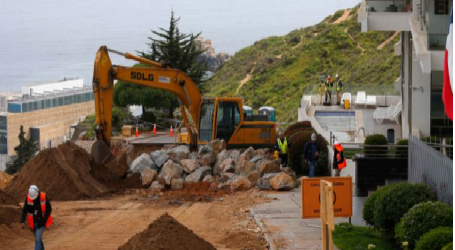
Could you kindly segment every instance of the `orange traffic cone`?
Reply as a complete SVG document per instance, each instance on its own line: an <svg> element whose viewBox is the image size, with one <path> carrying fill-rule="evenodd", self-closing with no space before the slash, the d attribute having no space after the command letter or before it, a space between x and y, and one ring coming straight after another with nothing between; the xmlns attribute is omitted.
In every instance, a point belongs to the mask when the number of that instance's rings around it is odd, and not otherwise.
<svg viewBox="0 0 455 250"><path fill-rule="evenodd" d="M156 124L154 124L153 132L151 133L156 134Z"/></svg>
<svg viewBox="0 0 455 250"><path fill-rule="evenodd" d="M139 136L138 127L139 126L136 126L135 135L135 137L138 137Z"/></svg>
<svg viewBox="0 0 455 250"><path fill-rule="evenodd" d="M171 125L170 130L170 137L173 137L173 130Z"/></svg>

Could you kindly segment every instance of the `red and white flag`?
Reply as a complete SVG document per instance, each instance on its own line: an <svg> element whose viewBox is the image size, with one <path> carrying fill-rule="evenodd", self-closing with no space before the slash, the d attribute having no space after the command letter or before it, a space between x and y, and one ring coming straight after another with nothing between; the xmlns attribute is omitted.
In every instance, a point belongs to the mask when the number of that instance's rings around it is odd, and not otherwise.
<svg viewBox="0 0 455 250"><path fill-rule="evenodd" d="M442 98L444 105L446 115L453 121L453 30L452 26L453 22L453 10L450 18L449 29L449 33L447 38L445 54L444 71L444 81L442 93Z"/></svg>

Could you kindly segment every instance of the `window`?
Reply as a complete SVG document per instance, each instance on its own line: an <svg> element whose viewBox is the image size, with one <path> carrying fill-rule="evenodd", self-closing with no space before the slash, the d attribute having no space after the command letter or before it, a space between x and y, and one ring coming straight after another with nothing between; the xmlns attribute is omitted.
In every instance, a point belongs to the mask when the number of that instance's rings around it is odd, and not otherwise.
<svg viewBox="0 0 455 250"><path fill-rule="evenodd" d="M240 113L239 108L237 102L219 102L218 104L216 130L216 139L222 139L228 142L235 131L237 127L240 122Z"/></svg>
<svg viewBox="0 0 455 250"><path fill-rule="evenodd" d="M212 102L204 102L202 105L201 110L199 134L199 140L204 142L208 142L212 140L212 136L213 128L212 130L213 123L214 103Z"/></svg>

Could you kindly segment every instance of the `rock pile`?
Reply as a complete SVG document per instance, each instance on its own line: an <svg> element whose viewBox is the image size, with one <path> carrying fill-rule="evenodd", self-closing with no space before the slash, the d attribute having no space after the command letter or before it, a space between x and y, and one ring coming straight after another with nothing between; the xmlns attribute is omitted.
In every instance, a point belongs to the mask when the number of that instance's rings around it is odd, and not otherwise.
<svg viewBox="0 0 455 250"><path fill-rule="evenodd" d="M184 183L213 182L214 187L220 190L227 191L238 191L247 190L256 186L263 190L290 190L297 186L295 173L289 168L281 168L279 161L273 159L273 152L268 149L261 149L255 150L251 147L245 150L226 150L226 143L222 140L215 140L208 144L200 147L198 152L191 152L187 146L180 146L165 150L159 150L155 151L150 154L144 153L135 159L131 164L129 168L129 174L136 173L141 174L142 184L144 188L161 189L169 188L174 189L183 189Z"/></svg>

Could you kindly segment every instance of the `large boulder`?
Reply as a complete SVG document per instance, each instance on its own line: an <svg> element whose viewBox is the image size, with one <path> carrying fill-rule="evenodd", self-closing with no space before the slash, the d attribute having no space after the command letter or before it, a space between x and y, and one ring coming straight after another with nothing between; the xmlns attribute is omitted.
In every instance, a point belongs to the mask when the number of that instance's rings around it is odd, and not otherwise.
<svg viewBox="0 0 455 250"><path fill-rule="evenodd" d="M191 152L188 157L188 159L191 159L198 160L198 156L197 152Z"/></svg>
<svg viewBox="0 0 455 250"><path fill-rule="evenodd" d="M233 173L225 172L227 173L222 173L221 180L225 182L230 180L234 178L236 175Z"/></svg>
<svg viewBox="0 0 455 250"><path fill-rule="evenodd" d="M227 158L229 159L225 159L219 166L221 174L222 173L235 173L235 161L231 158Z"/></svg>
<svg viewBox="0 0 455 250"><path fill-rule="evenodd" d="M242 159L241 159L236 166L235 173L238 175L247 176L251 173L255 171L256 171L256 164L248 160Z"/></svg>
<svg viewBox="0 0 455 250"><path fill-rule="evenodd" d="M182 166L184 171L189 174L196 170L198 167L199 169L199 165L197 161L198 160L192 159L184 159L180 161L181 165Z"/></svg>
<svg viewBox="0 0 455 250"><path fill-rule="evenodd" d="M197 182L202 181L204 177L211 174L211 168L207 166L203 166L203 167L198 168L192 173L188 175L185 179L186 182Z"/></svg>
<svg viewBox="0 0 455 250"><path fill-rule="evenodd" d="M159 150L152 152L150 156L152 157L151 158L158 168L160 168L167 162L169 158L167 155L166 151L162 150Z"/></svg>
<svg viewBox="0 0 455 250"><path fill-rule="evenodd" d="M241 191L245 191L250 189L251 187L252 186L250 181L245 177L237 176L232 182L230 186L231 193L232 192Z"/></svg>
<svg viewBox="0 0 455 250"><path fill-rule="evenodd" d="M145 189L146 188L150 187L151 183L155 180L158 175L158 174L156 170L149 169L147 168L143 170L141 174L142 185Z"/></svg>
<svg viewBox="0 0 455 250"><path fill-rule="evenodd" d="M230 157L236 162L239 160L240 155L240 151L238 150L229 150L228 152Z"/></svg>
<svg viewBox="0 0 455 250"><path fill-rule="evenodd" d="M162 191L161 190L165 189L164 188L164 184L163 184L158 181L154 181L154 183L153 181L150 187L150 189Z"/></svg>
<svg viewBox="0 0 455 250"><path fill-rule="evenodd" d="M291 176L283 172L281 172L276 176L271 179L270 180L270 184L273 190L282 191L287 191L291 190L296 187L296 180Z"/></svg>
<svg viewBox="0 0 455 250"><path fill-rule="evenodd" d="M254 157L250 160L250 161L254 163L256 163L260 162L263 158L263 156L262 155L258 155Z"/></svg>
<svg viewBox="0 0 455 250"><path fill-rule="evenodd" d="M253 147L250 147L246 149L240 156L240 157L244 157L244 159L248 160L248 161L252 159L255 155L255 152Z"/></svg>
<svg viewBox="0 0 455 250"><path fill-rule="evenodd" d="M262 190L271 190L272 188L270 182L270 180L278 175L280 173L268 173L270 174L265 174L262 178L258 179L256 183L257 183L257 187Z"/></svg>
<svg viewBox="0 0 455 250"><path fill-rule="evenodd" d="M184 185L184 182L182 178L177 178L179 179L172 179L171 184L171 189L175 190L182 189L183 189Z"/></svg>
<svg viewBox="0 0 455 250"><path fill-rule="evenodd" d="M198 152L198 161L201 166L210 166L215 162L216 158L216 154L214 150L210 147L206 145L205 145L201 147L200 148Z"/></svg>
<svg viewBox="0 0 455 250"><path fill-rule="evenodd" d="M276 173L280 172L280 162L277 160L273 161L265 160L261 163L260 168L260 172L261 176L262 176L267 173Z"/></svg>
<svg viewBox="0 0 455 250"><path fill-rule="evenodd" d="M258 179L260 178L260 174L256 171L252 172L247 176L248 180L252 183L257 183Z"/></svg>
<svg viewBox="0 0 455 250"><path fill-rule="evenodd" d="M295 171L293 170L289 167L285 167L280 170L280 171L285 173L291 176L295 179L297 178L296 175Z"/></svg>
<svg viewBox="0 0 455 250"><path fill-rule="evenodd" d="M176 147L169 150L168 149L167 156L179 162L183 159L187 159L190 153L188 146L183 145Z"/></svg>
<svg viewBox="0 0 455 250"><path fill-rule="evenodd" d="M157 166L155 164L152 160L149 154L143 153L133 161L131 165L130 170L133 173L142 173L143 170L147 168L156 170Z"/></svg>
<svg viewBox="0 0 455 250"><path fill-rule="evenodd" d="M167 185L171 185L171 180L181 178L181 177L183 173L183 169L180 165L175 163L171 160L168 160L163 166L160 172L159 176L165 179L165 184Z"/></svg>
<svg viewBox="0 0 455 250"><path fill-rule="evenodd" d="M230 158L229 153L227 150L224 150L217 154L215 163L213 169L213 170L214 175L220 175L222 171L220 164L228 158Z"/></svg>
<svg viewBox="0 0 455 250"><path fill-rule="evenodd" d="M207 146L211 147L215 152L217 154L221 152L226 149L226 142L223 140L218 140L218 139L209 143Z"/></svg>
<svg viewBox="0 0 455 250"><path fill-rule="evenodd" d="M208 175L203 178L203 182L213 182L214 180L213 176L212 175Z"/></svg>

